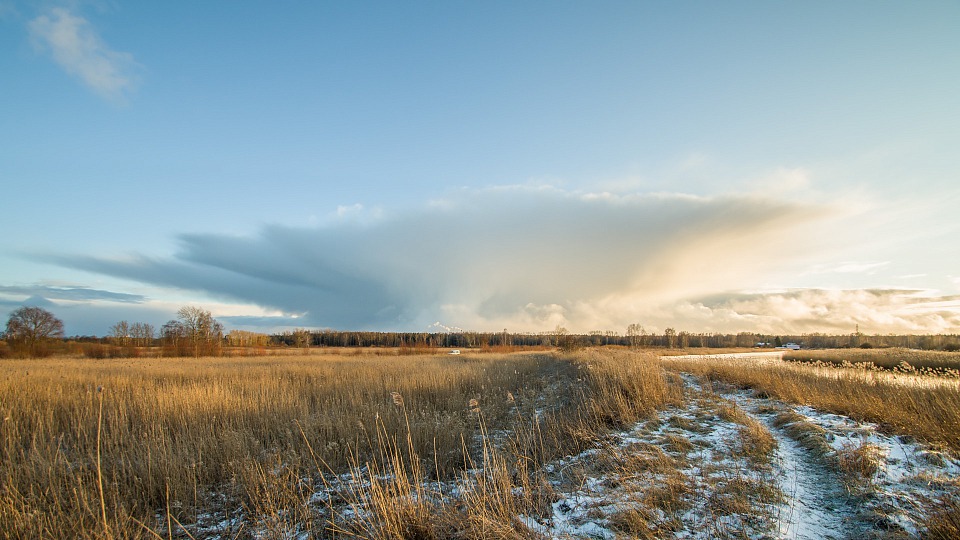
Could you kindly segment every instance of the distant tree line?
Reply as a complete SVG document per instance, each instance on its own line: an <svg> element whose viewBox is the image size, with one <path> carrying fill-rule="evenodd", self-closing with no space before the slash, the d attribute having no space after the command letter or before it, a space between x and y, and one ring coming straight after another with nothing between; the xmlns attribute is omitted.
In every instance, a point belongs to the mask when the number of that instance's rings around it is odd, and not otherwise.
<svg viewBox="0 0 960 540"><path fill-rule="evenodd" d="M638 348L741 348L778 345L793 342L804 348L895 347L955 351L960 350L960 334L917 335L882 334L868 335L858 332L837 335L820 333L774 335L746 332L733 334L711 333L694 333L667 328L662 332L649 332L639 323L630 324L624 333L597 330L585 333L571 333L560 325L551 331L534 333L453 331L441 332L389 332L297 329L272 335L241 330L225 331L224 327L209 311L193 306L182 307L177 313L177 317L162 325L158 331L150 323L121 321L111 326L106 337L84 336L64 338L62 321L44 308L23 306L11 313L0 341L0 356L39 357L62 351L75 352L94 358L146 356L192 357L264 353L266 348L373 347L424 350L446 348L509 350L538 347L573 349L591 346L618 346Z"/></svg>
<svg viewBox="0 0 960 540"><path fill-rule="evenodd" d="M489 332L389 332L326 330L309 331L303 329L272 335L271 344L292 347L383 347L436 348L474 348L550 346L567 347L608 346L612 345L639 348L748 348L763 344L770 346L793 342L807 348L894 347L923 349L960 350L960 334L914 335L867 335L859 333L837 335L820 333L778 335L744 332L734 334L712 333L695 333L667 328L661 333L647 333L640 324L631 324L623 334L613 331L593 331L586 333L571 333L559 326L553 331L533 333Z"/></svg>

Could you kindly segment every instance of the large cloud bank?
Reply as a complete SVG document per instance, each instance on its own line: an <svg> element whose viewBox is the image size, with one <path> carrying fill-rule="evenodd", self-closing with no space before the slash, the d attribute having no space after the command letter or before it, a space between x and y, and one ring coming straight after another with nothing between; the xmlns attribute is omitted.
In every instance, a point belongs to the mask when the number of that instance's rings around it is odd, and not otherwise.
<svg viewBox="0 0 960 540"><path fill-rule="evenodd" d="M165 258L142 256L113 259L84 256L57 256L54 261L62 265L164 287L197 291L222 300L251 304L286 315L271 319L237 318L236 324L269 326L288 325L358 329L424 329L434 321L474 330L539 331L563 325L571 330L622 329L634 321L655 330L670 326L698 331L847 331L853 324L870 322L876 331L938 331L958 324L954 299L920 299L914 291L796 291L744 294L739 291L756 289L766 275L797 265L810 247L830 244L816 233L832 215L829 208L741 195L700 197L678 194L617 195L572 193L549 187L505 187L464 191L409 212L383 215L355 210L316 228L269 226L250 237L198 234L182 235L180 252Z"/></svg>

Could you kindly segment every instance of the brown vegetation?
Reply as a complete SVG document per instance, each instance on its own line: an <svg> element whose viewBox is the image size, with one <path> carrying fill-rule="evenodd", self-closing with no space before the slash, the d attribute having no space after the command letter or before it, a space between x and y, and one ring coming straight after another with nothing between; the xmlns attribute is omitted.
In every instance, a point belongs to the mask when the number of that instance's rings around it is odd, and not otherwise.
<svg viewBox="0 0 960 540"><path fill-rule="evenodd" d="M903 372L926 373L934 375L960 376L960 352L930 351L900 348L890 348L888 349L840 349L785 351L783 359L787 361L806 363L817 362L838 367L869 369L878 369Z"/></svg>
<svg viewBox="0 0 960 540"><path fill-rule="evenodd" d="M655 358L623 351L587 352L564 356L541 354L382 357L370 356L297 356L232 359L106 360L55 359L0 363L0 521L0 537L152 537L194 529L203 514L224 519L241 517L245 532L306 530L325 535L350 534L387 538L448 536L454 528L462 537L508 536L524 528L513 520L518 509L535 512L549 495L538 472L541 463L592 444L604 429L633 421L674 399ZM332 499L325 509L311 505L311 496L327 485L342 500L375 512L337 516ZM467 488L458 502L434 493L416 493L430 480L459 480ZM517 499L513 488L526 486L524 498ZM339 475L350 472L360 481L351 483Z"/></svg>
<svg viewBox="0 0 960 540"><path fill-rule="evenodd" d="M669 367L754 389L761 393L787 402L810 405L822 410L846 415L858 420L874 422L894 433L913 436L928 443L949 448L955 452L960 452L960 394L955 387L916 387L872 377L867 373L856 370L838 370L839 376L825 377L806 366L787 363L759 365L749 360L733 359L712 359L703 361L669 360Z"/></svg>

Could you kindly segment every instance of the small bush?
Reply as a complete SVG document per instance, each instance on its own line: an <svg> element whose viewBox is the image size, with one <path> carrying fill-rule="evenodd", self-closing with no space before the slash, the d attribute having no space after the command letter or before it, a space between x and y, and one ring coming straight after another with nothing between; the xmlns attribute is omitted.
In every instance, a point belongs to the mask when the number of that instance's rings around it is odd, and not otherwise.
<svg viewBox="0 0 960 540"><path fill-rule="evenodd" d="M844 445L836 451L836 460L837 466L847 480L848 487L864 487L869 485L879 471L883 457L879 447L868 443L856 444L851 443Z"/></svg>
<svg viewBox="0 0 960 540"><path fill-rule="evenodd" d="M82 351L84 356L93 359L103 359L109 357L109 346L101 344L84 344Z"/></svg>

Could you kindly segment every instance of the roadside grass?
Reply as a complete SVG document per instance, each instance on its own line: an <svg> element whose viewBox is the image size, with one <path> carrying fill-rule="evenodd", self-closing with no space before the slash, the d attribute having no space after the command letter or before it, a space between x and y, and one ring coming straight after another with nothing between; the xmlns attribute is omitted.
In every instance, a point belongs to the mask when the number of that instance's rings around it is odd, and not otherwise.
<svg viewBox="0 0 960 540"><path fill-rule="evenodd" d="M229 529L232 537L284 537L295 532L330 537L366 536L371 538L520 537L529 533L515 516L548 512L551 493L541 471L543 463L594 445L610 429L629 425L682 398L653 355L619 350L589 350L563 355L545 353L379 357L371 355L177 359L80 359L4 360L0 371L0 537L150 538L188 535L214 521ZM458 485L456 498L441 486Z"/></svg>
<svg viewBox="0 0 960 540"><path fill-rule="evenodd" d="M879 424L884 430L902 435L910 435L930 445L960 454L960 392L951 387L920 387L903 385L861 374L859 370L839 370L836 377L823 377L815 372L815 368L789 363L761 364L739 359L714 359L699 361L664 359L667 368L728 382L743 388L750 388L760 394L791 403L809 405L821 410L845 415L859 421L867 421Z"/></svg>

